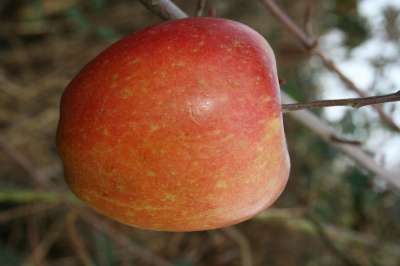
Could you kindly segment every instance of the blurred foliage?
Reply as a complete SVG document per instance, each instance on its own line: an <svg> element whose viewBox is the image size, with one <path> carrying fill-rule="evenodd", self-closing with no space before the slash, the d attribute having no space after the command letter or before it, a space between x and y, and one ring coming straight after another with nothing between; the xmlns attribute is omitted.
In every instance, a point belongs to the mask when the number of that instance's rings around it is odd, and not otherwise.
<svg viewBox="0 0 400 266"><path fill-rule="evenodd" d="M71 204L87 213L92 213L68 197L68 204L62 204L61 193L67 193L60 164L55 151L54 137L58 116L58 103L64 87L83 65L118 38L161 20L140 6L139 1L123 0L1 0L0 5L0 69L0 138L32 162L28 168L38 169L52 185L52 189L44 188L9 156L0 151L0 187L8 190L0 194L0 265L20 265L33 255L34 248L41 243L50 243L44 261L49 265L82 265L82 258L67 232L62 229L52 242L48 239L52 225L66 216ZM371 178L338 152L286 115L285 127L292 164L291 176L287 189L275 206L277 215L267 211L258 217L237 226L243 237L250 244L255 265L343 265L341 255L350 256L361 265L400 265L400 260L394 253L399 252L400 226L400 196L389 191L377 188ZM178 234L142 231L110 222L120 238L129 241L131 249L115 240L115 232L107 233L106 226L95 220L88 221L82 216L76 224L80 239L93 265L155 265L138 247L175 265L240 265L241 247L220 230L198 233ZM282 88L295 98L304 101L317 98L320 86L316 81L320 71L309 67L309 57L298 42L255 1L239 0L209 0L206 11L216 10L217 15L242 21L265 35L276 53L280 79L284 81ZM302 25L308 4L312 3L314 12L311 20L316 34L322 34L338 28L346 36L344 45L351 51L369 39L371 30L366 18L359 14L357 0L301 1L284 0L279 2L297 22ZM365 119L358 123L353 111L349 111L340 122L334 125L347 135L356 139L364 139L372 127L381 126ZM389 6L384 13L384 26L388 40L399 41L399 10ZM303 214L312 214L330 233L335 251L324 242L313 225ZM196 1L176 0L188 13L193 14ZM384 69L389 59L395 64L397 59L390 58L382 61L376 60L376 69ZM38 208L38 204L56 204L45 210ZM18 209L32 202L28 209Z"/></svg>
<svg viewBox="0 0 400 266"><path fill-rule="evenodd" d="M109 266L113 265L116 260L114 257L113 247L109 238L103 234L93 234L93 239L92 243L96 244L95 245L94 247L96 251L97 255L94 259L94 264L96 265Z"/></svg>
<svg viewBox="0 0 400 266"><path fill-rule="evenodd" d="M341 121L341 126L343 133L351 134L354 133L357 128L356 127L353 120L353 112L351 111L346 111L345 115L344 116Z"/></svg>
<svg viewBox="0 0 400 266"><path fill-rule="evenodd" d="M358 46L368 39L370 35L370 28L367 19L358 12L358 6L359 4L357 0L335 0L333 1L326 1L328 16L322 21L325 29L329 29L336 28L343 32L345 37L344 45L350 48L354 48Z"/></svg>
<svg viewBox="0 0 400 266"><path fill-rule="evenodd" d="M23 257L20 255L15 253L15 250L13 249L8 248L2 245L0 245L0 261L3 265L12 266L19 266L23 260Z"/></svg>
<svg viewBox="0 0 400 266"><path fill-rule="evenodd" d="M389 40L398 42L400 39L400 9L393 6L387 6L384 11L384 15L385 21L384 27L386 31L387 37Z"/></svg>

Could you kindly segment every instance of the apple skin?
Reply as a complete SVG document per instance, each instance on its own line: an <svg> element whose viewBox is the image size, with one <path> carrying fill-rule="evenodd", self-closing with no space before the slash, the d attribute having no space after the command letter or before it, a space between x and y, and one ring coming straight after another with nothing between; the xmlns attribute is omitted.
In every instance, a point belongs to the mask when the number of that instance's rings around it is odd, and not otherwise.
<svg viewBox="0 0 400 266"><path fill-rule="evenodd" d="M190 18L162 23L131 35L113 44L82 69L67 87L62 97L60 118L57 135L57 146L63 162L66 180L72 191L80 198L99 212L122 223L145 229L168 231L193 231L213 229L235 224L250 218L271 205L279 196L287 183L290 167L281 114L279 88L274 53L264 38L256 32L243 24L229 20L213 18Z"/></svg>

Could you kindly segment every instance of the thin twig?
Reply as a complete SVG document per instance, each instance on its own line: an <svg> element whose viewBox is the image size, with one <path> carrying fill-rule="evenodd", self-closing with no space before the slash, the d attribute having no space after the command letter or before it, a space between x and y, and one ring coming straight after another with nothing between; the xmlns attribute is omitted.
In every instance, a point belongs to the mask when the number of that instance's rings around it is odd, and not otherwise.
<svg viewBox="0 0 400 266"><path fill-rule="evenodd" d="M45 186L47 184L47 180L45 176L33 166L32 162L24 155L14 148L9 145L6 140L0 138L0 150L1 150L7 155L25 171L33 178L37 185L41 186Z"/></svg>
<svg viewBox="0 0 400 266"><path fill-rule="evenodd" d="M118 244L123 247L127 247L129 252L133 253L136 257L140 258L150 264L158 266L172 266L172 264L161 257L157 255L151 251L131 241L125 234L121 232L106 221L87 211L80 212L80 217L89 224L94 227L98 230L105 233L108 237Z"/></svg>
<svg viewBox="0 0 400 266"><path fill-rule="evenodd" d="M400 101L400 91L395 92L395 93L377 96L373 96L361 98L353 98L330 100L323 100L315 101L304 103L282 104L282 111L285 112L314 108L321 107L350 106L351 107L358 108L369 105L382 104L380 103L393 102Z"/></svg>
<svg viewBox="0 0 400 266"><path fill-rule="evenodd" d="M144 5L150 10L162 18L167 20L172 18L177 19L184 18L188 16L179 8L173 3L171 1L167 0L140 0L140 2Z"/></svg>
<svg viewBox="0 0 400 266"><path fill-rule="evenodd" d="M305 216L307 217L307 219L312 223L317 233L322 241L325 245L332 253L335 256L342 261L343 264L349 266L360 266L360 265L345 253L337 247L328 234L325 229L319 221L311 215L309 214Z"/></svg>
<svg viewBox="0 0 400 266"><path fill-rule="evenodd" d="M327 68L336 74L347 86L349 88L353 91L358 95L362 97L367 97L368 95L367 93L362 90L349 78L340 70L336 64L323 53L318 49L314 49L313 53L318 56L325 66ZM393 120L390 116L386 114L381 105L376 105L372 106L378 113L380 118L392 129L400 132L400 128Z"/></svg>
<svg viewBox="0 0 400 266"><path fill-rule="evenodd" d="M261 4L262 3L269 9L271 13L283 23L292 34L296 36L307 49L313 49L317 44L317 40L311 38L307 36L305 32L296 24L293 21L273 0L261 0Z"/></svg>
<svg viewBox="0 0 400 266"><path fill-rule="evenodd" d="M357 145L358 146L362 145L362 142L358 140L355 140L344 138L341 136L336 136L332 135L331 137L331 141L334 142L345 144Z"/></svg>
<svg viewBox="0 0 400 266"><path fill-rule="evenodd" d="M47 232L47 234L43 240L36 247L33 251L31 256L26 259L22 265L23 266L29 266L34 265L34 258L38 258L41 262L46 256L51 247L60 236L62 235L65 224L64 218L62 218L51 225Z"/></svg>
<svg viewBox="0 0 400 266"><path fill-rule="evenodd" d="M6 190L0 190L0 202L2 203L9 202L22 204L27 203L42 203L55 204L68 202L76 204L81 204L80 200L76 198L73 194L69 193L59 193L51 191L32 190L26 189L10 189Z"/></svg>
<svg viewBox="0 0 400 266"><path fill-rule="evenodd" d="M78 216L76 211L72 210L71 210L67 216L67 230L73 247L78 256L78 257L81 262L83 266L92 266L93 264L90 258L89 252L88 251L76 227L76 223Z"/></svg>
<svg viewBox="0 0 400 266"><path fill-rule="evenodd" d="M196 16L202 16L204 13L207 1L208 0L198 0L197 2L196 11L196 13L195 11Z"/></svg>
<svg viewBox="0 0 400 266"><path fill-rule="evenodd" d="M378 253L387 258L397 259L400 251L400 247L398 243L395 242L391 243L390 242L382 243L378 238L371 234L358 232L332 225L319 223L320 225L327 236L336 243L340 243L346 247L359 247L365 250L374 250ZM311 221L305 217L307 210L292 211L292 209L280 208L270 208L256 216L254 220L261 222L276 222L281 225L286 226L291 229L312 236L318 236L317 229Z"/></svg>
<svg viewBox="0 0 400 266"><path fill-rule="evenodd" d="M304 28L305 32L308 36L312 36L313 34L312 19L315 8L315 4L314 0L308 0L307 3L304 22Z"/></svg>
<svg viewBox="0 0 400 266"><path fill-rule="evenodd" d="M344 153L350 157L364 169L375 174L379 178L381 178L387 182L390 186L392 188L400 189L400 178L395 174L384 169L376 163L374 159L363 151L359 146L345 143L338 142L333 140L332 137L341 139L342 137L332 127L308 110L301 110L296 112L290 112L289 115L296 120L308 128L313 132L319 136L325 141ZM293 103L295 102L290 96L283 92L281 92L283 102L288 103Z"/></svg>
<svg viewBox="0 0 400 266"><path fill-rule="evenodd" d="M32 264L36 265L40 265L47 266L44 256L40 256L40 252L34 252L39 245L40 238L39 229L39 217L35 216L32 217L29 217L31 218L27 220L27 235L30 248L33 252L32 251L31 256Z"/></svg>
<svg viewBox="0 0 400 266"><path fill-rule="evenodd" d="M221 229L221 230L237 243L240 249L242 266L252 266L253 264L253 260L250 243L249 242L247 238L235 227L228 227L226 228Z"/></svg>
<svg viewBox="0 0 400 266"><path fill-rule="evenodd" d="M57 206L59 204L44 204L46 205L40 204L38 204L34 205L30 204L28 205L24 205L16 207L12 209L0 212L0 224L8 222L11 220L23 217L32 215L37 213L40 212L46 211Z"/></svg>
<svg viewBox="0 0 400 266"><path fill-rule="evenodd" d="M276 4L274 0L260 0L263 5L293 34L303 45L308 51L318 56L321 60L325 67L337 74L337 75L347 87L362 97L366 97L369 95L361 89L349 78L340 70L334 62L330 59L320 50L316 48L318 43L315 39L307 35L286 13ZM395 123L391 117L384 112L382 106L378 105L371 106L377 111L382 121L386 123L392 129L400 132L400 127Z"/></svg>

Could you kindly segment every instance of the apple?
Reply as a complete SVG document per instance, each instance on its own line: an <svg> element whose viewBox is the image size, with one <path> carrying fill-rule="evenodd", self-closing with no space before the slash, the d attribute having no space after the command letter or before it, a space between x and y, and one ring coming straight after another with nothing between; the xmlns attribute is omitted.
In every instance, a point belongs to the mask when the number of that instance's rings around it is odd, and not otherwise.
<svg viewBox="0 0 400 266"><path fill-rule="evenodd" d="M122 223L145 229L168 231L193 231L213 229L235 224L250 218L271 205L279 196L287 183L290 165L283 126L279 87L274 53L265 39L251 28L240 23L224 19L210 18L189 18L162 23L127 36L109 47L83 68L67 87L62 97L60 118L57 135L57 146L63 163L66 180L72 191L81 199L99 212Z"/></svg>

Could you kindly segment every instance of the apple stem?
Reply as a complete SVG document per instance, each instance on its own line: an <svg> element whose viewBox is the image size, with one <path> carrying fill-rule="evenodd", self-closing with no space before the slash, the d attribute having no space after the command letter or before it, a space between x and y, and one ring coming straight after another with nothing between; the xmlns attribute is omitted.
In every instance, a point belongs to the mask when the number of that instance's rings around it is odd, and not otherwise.
<svg viewBox="0 0 400 266"><path fill-rule="evenodd" d="M376 96L365 97L359 98L350 98L330 100L324 100L314 101L303 103L290 103L281 105L282 111L283 113L300 110L313 108L324 107L345 106L349 106L355 108L359 108L365 106L379 104L383 103L400 101L400 90L394 93Z"/></svg>

